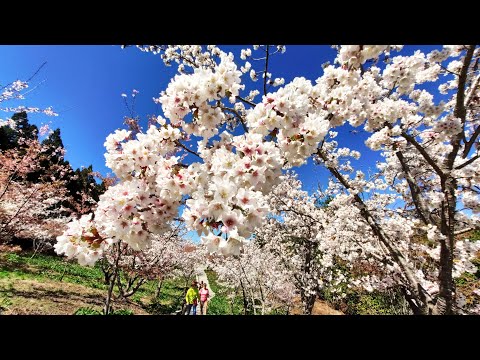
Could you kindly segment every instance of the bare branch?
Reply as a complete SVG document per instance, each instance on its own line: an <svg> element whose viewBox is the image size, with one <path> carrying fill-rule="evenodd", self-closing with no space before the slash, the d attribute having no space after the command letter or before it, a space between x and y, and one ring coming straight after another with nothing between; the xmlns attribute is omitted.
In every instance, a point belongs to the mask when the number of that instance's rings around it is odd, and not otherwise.
<svg viewBox="0 0 480 360"><path fill-rule="evenodd" d="M447 155L446 165L447 169L452 169L454 162L459 150L461 141L464 136L464 130L466 119L465 94L465 89L468 69L474 53L475 45L470 45L465 56L460 74L458 81L458 90L456 98L456 103L454 111L454 116L461 119L462 127L462 131L457 134L454 138L451 143L452 147L452 151Z"/></svg>
<svg viewBox="0 0 480 360"><path fill-rule="evenodd" d="M30 82L40 71L47 63L46 60L36 71L26 82Z"/></svg>
<svg viewBox="0 0 480 360"><path fill-rule="evenodd" d="M202 157L196 152L187 148L186 146L179 141L174 142L180 147L184 149L186 151L200 158Z"/></svg>
<svg viewBox="0 0 480 360"><path fill-rule="evenodd" d="M444 173L433 159L420 144L416 141L414 137L408 134L404 131L402 131L401 136L403 137L417 149L427 162L435 171L441 178L445 178L445 174Z"/></svg>
<svg viewBox="0 0 480 360"><path fill-rule="evenodd" d="M406 179L408 183L414 204L418 214L422 221L426 224L433 222L430 218L428 210L423 200L420 195L421 191L418 185L413 177L412 177L410 168L407 163L401 151L397 151L395 154L399 160Z"/></svg>
<svg viewBox="0 0 480 360"><path fill-rule="evenodd" d="M455 168L457 170L461 169L466 166L472 163L479 158L480 158L480 154L478 154L474 156L460 165Z"/></svg>
<svg viewBox="0 0 480 360"><path fill-rule="evenodd" d="M231 113L235 114L239 121L240 121L245 132L249 132L247 127L241 115L236 110L232 108L224 107L221 106L220 108L223 110L233 112Z"/></svg>
<svg viewBox="0 0 480 360"><path fill-rule="evenodd" d="M239 96L236 96L236 99L240 100L245 103L251 105L253 107L257 106L258 105L254 103Z"/></svg>
<svg viewBox="0 0 480 360"><path fill-rule="evenodd" d="M267 94L267 83L268 79L267 74L268 74L269 56L270 55L269 53L270 45L266 45L266 53L265 62L264 81L263 88L265 97Z"/></svg>

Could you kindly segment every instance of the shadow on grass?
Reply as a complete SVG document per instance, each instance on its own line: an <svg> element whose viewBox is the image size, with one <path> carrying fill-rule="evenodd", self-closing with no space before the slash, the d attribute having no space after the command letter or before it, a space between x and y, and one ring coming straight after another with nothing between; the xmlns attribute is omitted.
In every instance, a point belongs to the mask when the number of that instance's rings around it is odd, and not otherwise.
<svg viewBox="0 0 480 360"><path fill-rule="evenodd" d="M14 263L4 259L0 257L0 271L13 272L19 272L31 274L38 274L39 270L32 269L32 267L27 264L23 263Z"/></svg>
<svg viewBox="0 0 480 360"><path fill-rule="evenodd" d="M51 290L34 287L31 291L29 290L21 290L13 288L5 289L9 297L19 297L33 299L39 299L46 300L58 303L65 303L71 301L81 301L89 304L103 306L103 295L99 294L79 294L75 292L65 291L61 289L55 290Z"/></svg>
<svg viewBox="0 0 480 360"><path fill-rule="evenodd" d="M142 306L148 313L156 315L169 314L175 314L177 311L182 310L183 298L183 287L179 286L165 286L162 290L158 299L154 299L148 304Z"/></svg>

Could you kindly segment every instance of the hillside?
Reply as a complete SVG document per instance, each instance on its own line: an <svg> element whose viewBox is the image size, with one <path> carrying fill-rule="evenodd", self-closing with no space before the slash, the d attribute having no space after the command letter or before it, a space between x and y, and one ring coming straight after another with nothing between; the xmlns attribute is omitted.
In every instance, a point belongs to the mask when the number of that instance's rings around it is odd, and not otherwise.
<svg viewBox="0 0 480 360"><path fill-rule="evenodd" d="M67 262L57 256L38 254L32 259L31 254L10 252L0 252L0 314L59 314L63 315L74 314L78 309L87 308L99 311L103 310L107 287L104 283L103 275L101 269L97 266L93 268L79 266L75 263ZM152 282L147 283L133 297L131 301L115 301L112 308L117 311L122 310L140 315L152 313L168 313L177 308L182 296L181 286L172 281L165 281L158 302L153 301L154 293L156 284Z"/></svg>

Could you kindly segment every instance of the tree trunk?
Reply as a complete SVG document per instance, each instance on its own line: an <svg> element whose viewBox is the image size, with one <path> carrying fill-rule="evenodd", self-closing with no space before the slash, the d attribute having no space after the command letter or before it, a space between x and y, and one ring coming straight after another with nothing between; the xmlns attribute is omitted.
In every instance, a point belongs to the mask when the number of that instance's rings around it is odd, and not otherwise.
<svg viewBox="0 0 480 360"><path fill-rule="evenodd" d="M118 272L118 265L120 257L120 241L117 245L117 251L113 276L110 280L110 282L107 294L104 310L104 315L108 315L110 311L110 305L116 278L117 278Z"/></svg>
<svg viewBox="0 0 480 360"><path fill-rule="evenodd" d="M159 278L158 283L156 289L155 295L155 299L158 299L160 296L161 290L163 283L163 276L162 276L160 277Z"/></svg>
<svg viewBox="0 0 480 360"><path fill-rule="evenodd" d="M427 313L426 308L418 305L415 299L408 291L404 286L400 287L400 288L404 298L406 301L410 309L413 313L415 315L426 315Z"/></svg>
<svg viewBox="0 0 480 360"><path fill-rule="evenodd" d="M448 315L454 313L454 301L455 285L453 279L453 253L455 241L455 219L456 199L455 190L457 186L456 182L453 178L448 177L444 185L444 194L446 201L442 201L442 206L441 233L446 237L440 241L440 250L439 285L439 292L436 304L433 310L433 314L440 315Z"/></svg>
<svg viewBox="0 0 480 360"><path fill-rule="evenodd" d="M250 293L251 299L253 311L254 316L255 315L257 314L256 309L256 305L254 293L252 288L250 291Z"/></svg>
<svg viewBox="0 0 480 360"><path fill-rule="evenodd" d="M111 279L107 294L104 310L104 314L107 315L109 314L110 310L110 304L113 291L114 283L115 285L115 279L117 274L116 270L113 276L113 279Z"/></svg>
<svg viewBox="0 0 480 360"><path fill-rule="evenodd" d="M234 315L234 305L235 297L237 296L238 292L238 286L235 290L234 295L231 300L230 303L231 314Z"/></svg>
<svg viewBox="0 0 480 360"><path fill-rule="evenodd" d="M243 301L244 315L247 315L247 311L248 307L247 297L245 291L242 281L240 277L240 284L242 289Z"/></svg>
<svg viewBox="0 0 480 360"><path fill-rule="evenodd" d="M303 314L306 315L311 315L312 313L316 298L316 296L314 295L307 295L302 289L301 294L301 298L303 306Z"/></svg>
<svg viewBox="0 0 480 360"><path fill-rule="evenodd" d="M315 301L317 295L307 295L303 289L301 292L301 297L303 305L303 315L311 315ZM307 240L305 244L306 248L306 254L304 263L303 272L306 276L309 276L311 268L311 263L313 259L313 244Z"/></svg>

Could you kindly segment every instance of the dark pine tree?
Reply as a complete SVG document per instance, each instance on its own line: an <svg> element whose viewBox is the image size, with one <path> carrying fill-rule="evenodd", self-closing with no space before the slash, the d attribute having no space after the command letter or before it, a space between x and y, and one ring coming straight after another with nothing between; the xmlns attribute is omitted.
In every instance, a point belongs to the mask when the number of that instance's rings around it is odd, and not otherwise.
<svg viewBox="0 0 480 360"><path fill-rule="evenodd" d="M42 145L47 149L41 155L40 163L41 167L38 171L33 172L28 175L28 180L34 182L38 181L40 179L44 178L44 175L54 176L58 180L68 180L68 175L72 170L69 162L63 159L64 146L61 138L60 129L57 128L46 138L42 141Z"/></svg>
<svg viewBox="0 0 480 360"><path fill-rule="evenodd" d="M0 150L3 151L15 148L19 146L18 142L21 137L28 139L37 139L38 134L38 130L37 126L29 123L27 113L25 112L20 112L14 114L11 119L15 122L15 130L7 126L0 127Z"/></svg>

